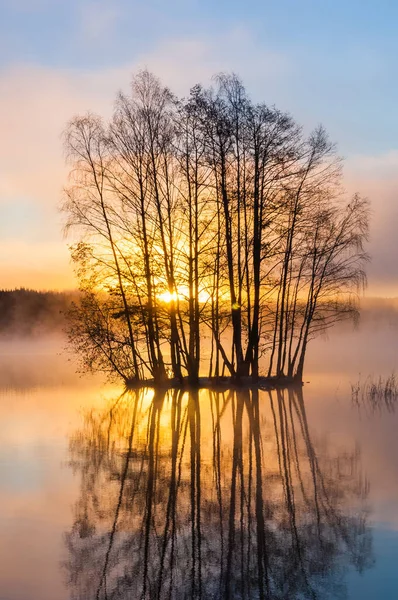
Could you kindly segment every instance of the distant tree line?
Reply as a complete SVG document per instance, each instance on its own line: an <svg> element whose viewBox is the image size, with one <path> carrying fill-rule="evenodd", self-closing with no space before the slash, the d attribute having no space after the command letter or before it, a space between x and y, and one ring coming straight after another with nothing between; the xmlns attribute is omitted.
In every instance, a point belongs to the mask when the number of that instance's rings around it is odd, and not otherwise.
<svg viewBox="0 0 398 600"><path fill-rule="evenodd" d="M13 335L24 336L32 336L38 334L60 332L66 328L66 314L71 308L72 301L77 301L79 295L75 292L39 291L21 288L10 290L0 290L0 335L7 336Z"/></svg>
<svg viewBox="0 0 398 600"><path fill-rule="evenodd" d="M145 70L132 79L131 95L118 94L113 116L108 123L92 114L74 118L65 131L65 148L72 169L63 204L68 229L73 229L78 241L71 249L83 296L81 304L71 311L70 339L88 367L117 373L127 380L140 380L150 377L159 383L167 378L197 380L201 372L215 378L226 375L236 379L264 374L301 379L309 340L339 320L356 315L358 292L365 285L366 241L368 233L368 201L356 195L347 200L342 187L341 161L321 126L307 137L291 116L265 104L252 102L237 75L218 75L212 88L195 85L187 99L178 99L153 76Z"/></svg>

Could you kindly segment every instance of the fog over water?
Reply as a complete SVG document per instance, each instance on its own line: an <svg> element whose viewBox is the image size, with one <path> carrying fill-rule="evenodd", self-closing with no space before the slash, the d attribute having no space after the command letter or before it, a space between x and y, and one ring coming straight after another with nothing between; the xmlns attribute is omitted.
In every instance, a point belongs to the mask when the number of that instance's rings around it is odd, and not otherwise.
<svg viewBox="0 0 398 600"><path fill-rule="evenodd" d="M76 376L74 363L62 350L66 343L61 336L29 339L10 337L0 343L0 600L36 600L110 598L341 598L354 599L393 598L398 588L395 561L398 550L398 452L396 401L369 403L365 394L353 402L351 386L381 376L386 379L398 365L397 320L394 308L367 311L357 329L347 324L314 341L309 349L304 388L280 392L170 393L153 397L153 392L125 394L118 384L105 384L99 376Z"/></svg>

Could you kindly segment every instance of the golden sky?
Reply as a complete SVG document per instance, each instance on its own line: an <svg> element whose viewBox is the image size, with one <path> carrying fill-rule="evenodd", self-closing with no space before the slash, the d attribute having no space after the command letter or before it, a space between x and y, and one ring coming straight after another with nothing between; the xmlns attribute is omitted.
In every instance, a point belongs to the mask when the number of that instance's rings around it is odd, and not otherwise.
<svg viewBox="0 0 398 600"><path fill-rule="evenodd" d="M178 0L150 5L116 0L111 6L102 0L94 2L72 0L66 4L53 0L5 0L0 21L1 50L0 71L0 287L69 288L74 286L58 207L67 176L60 135L69 119L88 110L109 116L117 90L128 89L130 75L139 68L146 67L162 78L176 94L185 95L196 82L209 83L213 74L222 71L235 71L241 76L255 100L263 100L291 113L309 131L322 122L346 159L346 181L348 191L357 190L370 198L373 212L372 238L369 250L373 257L369 270L369 295L398 295L396 224L398 220L398 123L395 117L397 86L391 75L396 68L392 48L398 45L395 32L386 25L396 22L397 11L390 2L365 11L358 0L344 4L344 12L360 10L361 20L341 19L342 2L326 2L310 8L288 1L292 22L282 18L286 7L255 2L250 16L236 1L229 2L227 13L207 0L184 3ZM377 19L383 13L383 24Z"/></svg>

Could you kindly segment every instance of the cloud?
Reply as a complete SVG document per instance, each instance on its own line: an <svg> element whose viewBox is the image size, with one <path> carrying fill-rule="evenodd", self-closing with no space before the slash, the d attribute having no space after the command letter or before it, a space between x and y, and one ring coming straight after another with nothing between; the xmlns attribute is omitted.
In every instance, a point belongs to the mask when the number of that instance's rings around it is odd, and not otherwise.
<svg viewBox="0 0 398 600"><path fill-rule="evenodd" d="M60 241L45 241L29 243L15 237L14 239L0 240L0 288L9 288L25 287L35 289L72 289L76 287L74 277L70 263L68 250L66 244Z"/></svg>
<svg viewBox="0 0 398 600"><path fill-rule="evenodd" d="M351 173L359 177L365 177L366 180L373 179L394 180L398 178L398 150L393 149L385 153L377 155L353 155L347 162Z"/></svg>
<svg viewBox="0 0 398 600"><path fill-rule="evenodd" d="M106 82L115 83L116 73L102 74L59 72L34 66L19 66L0 73L0 129L2 133L0 148L0 199L29 196L38 202L54 200L64 181L65 173L61 140L61 133L69 119L77 112L83 112L89 109L101 111L111 105L111 93L106 90Z"/></svg>
<svg viewBox="0 0 398 600"><path fill-rule="evenodd" d="M111 5L105 2L99 0L81 4L79 9L80 15L80 36L86 43L90 43L94 41L99 41L106 35L106 39L113 35L118 21L122 13L120 8L117 8L115 4Z"/></svg>
<svg viewBox="0 0 398 600"><path fill-rule="evenodd" d="M38 231L37 238L43 240L43 246L26 234L26 223L20 230L20 251L15 247L2 247L10 262L3 261L0 285L34 285L33 276L37 278L37 287L49 287L52 275L55 286L59 287L63 275L68 286L71 278L65 255L65 243L61 234L61 218L57 211L62 189L67 179L67 170L64 163L61 134L69 119L88 110L107 116L111 114L115 95L120 88L128 88L132 73L143 67L149 68L178 94L187 94L191 86L197 82L208 83L215 72L233 70L242 74L249 88L257 92L270 86L273 81L285 76L290 67L284 56L258 49L254 38L244 28L236 28L222 33L215 39L206 36L165 40L152 51L135 57L116 67L93 70L65 69L48 68L33 64L20 64L0 70L0 129L2 133L0 148L0 206L19 205L9 212L9 219L21 212L23 206L37 207L37 216L30 221ZM115 16L112 11L108 12L105 5L92 3L86 18L92 35L99 35L111 26ZM96 22L90 21L89 16L96 6L101 6ZM36 257L35 264L30 263L28 270L24 252ZM17 221L10 226L14 235L18 228ZM25 246L28 238L31 245Z"/></svg>
<svg viewBox="0 0 398 600"><path fill-rule="evenodd" d="M356 155L347 160L345 169L347 189L351 192L356 191L369 198L371 205L371 237L369 249L372 259L368 269L369 277L369 295L379 295L398 296L398 274L397 259L398 251L397 234L398 212L398 150L393 150L379 155Z"/></svg>
<svg viewBox="0 0 398 600"><path fill-rule="evenodd" d="M132 73L143 67L149 68L179 95L185 95L195 82L209 83L213 74L222 71L234 71L241 75L255 98L270 101L269 90L277 89L294 68L284 56L256 48L256 41L245 28L235 28L223 33L216 39L205 36L165 40L151 52L135 57L116 67L97 70L59 69L44 68L38 65L16 65L0 71L0 129L2 136L0 147L0 206L18 205L9 211L9 219L28 206L28 215L17 239L18 222L11 224L13 246L3 238L3 256L0 285L34 285L44 287L70 287L72 280L65 244L61 234L61 217L56 210L67 175L61 141L61 133L70 117L88 110L107 116L111 114L115 94L121 88L127 89ZM398 280L396 230L398 219L398 149L379 155L356 155L347 159L345 173L346 187L350 192L356 190L369 197L372 203L372 229L370 251L373 257L369 270L370 293L398 294ZM37 236L27 235L26 228L29 224L39 231ZM101 27L111 26L112 18L100 17ZM27 266L25 252L36 258ZM36 217L30 217L36 206Z"/></svg>
<svg viewBox="0 0 398 600"><path fill-rule="evenodd" d="M274 80L281 80L287 76L292 67L284 55L269 51L260 48L255 39L247 29L241 27L232 29L219 35L216 39L203 37L199 38L182 38L169 41L151 53L141 57L140 63L146 66L157 74L179 94L187 93L190 87L198 82L208 83L214 74L223 71L229 72L233 71L242 76L250 91L255 94L267 89Z"/></svg>
<svg viewBox="0 0 398 600"><path fill-rule="evenodd" d="M2 133L2 142L0 146L0 199L29 196L40 202L54 202L65 179L65 170L60 136L68 120L74 115L88 110L106 115L110 114L116 92L121 88L127 88L132 73L143 66L151 69L179 94L186 94L195 82L209 82L213 74L222 70L242 72L244 63L249 64L248 56L252 56L255 43L246 31L237 29L226 33L217 40L197 39L180 39L165 42L152 52L118 67L92 71L51 69L33 65L19 65L0 71L0 129ZM245 71L246 79L250 80L256 77L264 83L286 71L287 65L282 56L260 53Z"/></svg>

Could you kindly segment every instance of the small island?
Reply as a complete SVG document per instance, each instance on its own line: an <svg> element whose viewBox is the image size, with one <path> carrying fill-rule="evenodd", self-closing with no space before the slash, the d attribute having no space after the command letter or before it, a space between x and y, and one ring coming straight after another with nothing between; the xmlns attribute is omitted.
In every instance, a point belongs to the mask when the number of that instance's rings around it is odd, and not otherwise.
<svg viewBox="0 0 398 600"><path fill-rule="evenodd" d="M67 231L73 231L72 258L80 285L81 296L69 312L71 345L82 359L82 368L118 376L131 386L275 385L302 381L306 350L311 339L342 319L356 318L359 294L366 281L364 268L368 258L363 246L368 237L369 202L358 195L346 198L342 185L342 163L322 126L307 136L290 115L263 103L253 103L237 75L218 75L212 87L193 86L189 98L179 99L153 75L145 70L133 77L130 95L118 94L113 116L108 122L92 114L74 118L65 129L64 141L71 172L63 203Z"/></svg>

